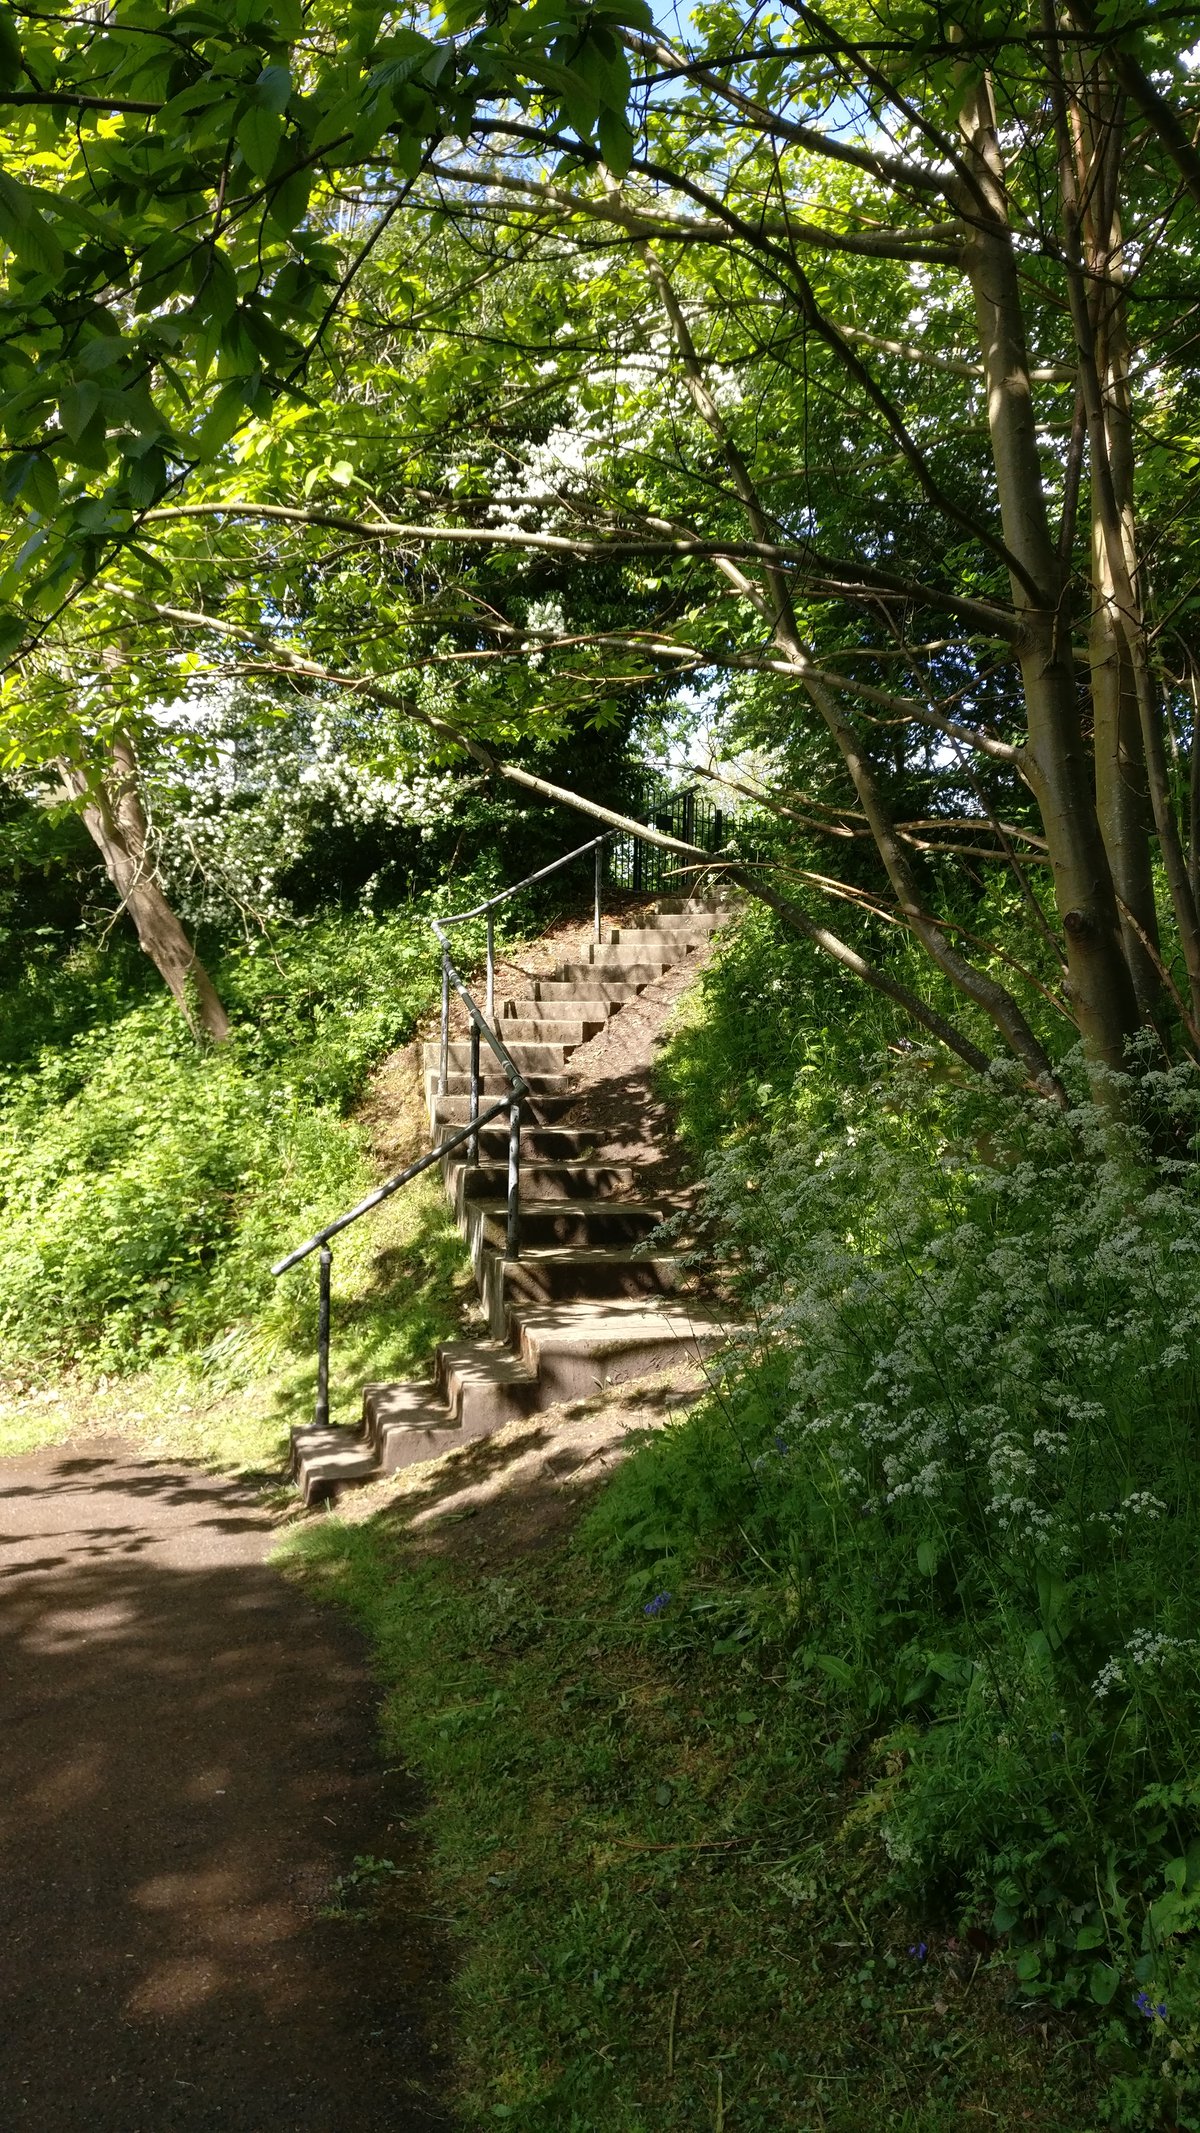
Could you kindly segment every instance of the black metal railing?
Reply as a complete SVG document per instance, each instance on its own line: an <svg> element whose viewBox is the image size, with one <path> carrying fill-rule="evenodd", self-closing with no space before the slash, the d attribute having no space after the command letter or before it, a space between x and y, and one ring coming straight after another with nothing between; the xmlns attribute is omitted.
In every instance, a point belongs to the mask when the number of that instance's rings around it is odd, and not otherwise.
<svg viewBox="0 0 1200 2133"><path fill-rule="evenodd" d="M520 1146L523 1101L529 1093L529 1086L495 1028L495 913L502 904L578 861L592 857L593 939L601 938L601 899L607 850L612 885L650 893L669 880L675 855L639 840L634 833L610 829L471 909L430 921L441 947L441 1013L437 1095L445 1098L449 1076L451 994L456 991L466 1010L469 1030L469 1116L467 1124L443 1138L435 1107L435 1146L273 1265L271 1273L277 1277L319 1251L317 1388L314 1421L320 1427L328 1426L331 1319L332 1239L459 1147L466 1147L468 1163L478 1163L480 1129L506 1113L509 1126L505 1240L505 1258L518 1259L521 1245ZM724 834L722 813L696 788L671 789L656 772L643 779L647 824L713 852L720 849ZM453 962L447 929L486 917L486 1009L481 1011ZM507 1083L505 1093L482 1110L481 1046L487 1044Z"/></svg>
<svg viewBox="0 0 1200 2133"><path fill-rule="evenodd" d="M673 786L661 772L647 770L635 779L630 810L651 827L715 855L724 848L729 826L729 814L714 802L707 792L693 784ZM669 887L678 889L691 878L677 856L628 832L615 834L608 854L607 877L611 885L636 895L658 893Z"/></svg>
<svg viewBox="0 0 1200 2133"><path fill-rule="evenodd" d="M521 1105L529 1087L493 1024L495 1012L495 911L501 904L584 856L593 855L593 919L595 939L600 938L603 849L613 832L606 832L470 910L430 921L441 947L441 1018L437 1094L444 1098L448 1081L451 992L457 993L468 1013L470 1118L463 1128L444 1137L435 1118L436 1146L273 1265L270 1272L277 1277L319 1251L317 1388L313 1423L328 1427L331 1324L332 1239L459 1147L466 1147L468 1163L478 1163L480 1129L505 1113L508 1121L508 1166L504 1257L514 1261L520 1254L520 1157ZM478 1006L453 962L446 928L485 916L487 921L486 1013ZM482 1110L481 1046L485 1043L494 1056L507 1083L505 1094Z"/></svg>
<svg viewBox="0 0 1200 2133"><path fill-rule="evenodd" d="M279 1276L319 1249L317 1388L314 1415L315 1426L326 1427L329 1421L329 1364L331 1329L332 1239L433 1165L440 1163L458 1147L466 1145L470 1162L478 1161L479 1129L506 1112L509 1126L508 1177L506 1217L506 1258L519 1256L519 1209L521 1101L528 1087L506 1047L491 1029L454 966L440 924L433 922L443 946L443 1033L438 1093L445 1094L448 991L453 984L467 1009L471 1036L471 1110L468 1124L439 1143L271 1267L272 1275ZM480 1040L485 1041L497 1059L508 1086L503 1096L481 1112Z"/></svg>
<svg viewBox="0 0 1200 2133"><path fill-rule="evenodd" d="M495 913L502 904L582 858L593 855L593 931L596 942L600 939L604 848L619 832L607 831L564 855L469 910L431 921L443 945L441 1090L444 1094L449 1024L448 950L443 929L486 917L486 1012L489 1019L494 1016L495 968Z"/></svg>

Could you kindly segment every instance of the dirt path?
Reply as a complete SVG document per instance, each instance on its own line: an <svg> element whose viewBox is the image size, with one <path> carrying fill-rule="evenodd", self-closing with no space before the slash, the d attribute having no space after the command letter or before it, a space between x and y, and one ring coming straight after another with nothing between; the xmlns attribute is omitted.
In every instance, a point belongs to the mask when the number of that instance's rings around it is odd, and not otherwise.
<svg viewBox="0 0 1200 2133"><path fill-rule="evenodd" d="M426 2133L447 2125L429 2099L434 2055L420 2011L442 2001L444 1927L426 1915L405 1815L414 1805L401 1776L380 1770L370 1676L350 1628L295 1593L265 1561L275 1530L256 1490L179 1464L151 1463L118 1441L82 1441L0 1465L0 2127L26 2133ZM395 1862L382 1912L365 1921L321 1916L339 1877L366 1855Z"/></svg>

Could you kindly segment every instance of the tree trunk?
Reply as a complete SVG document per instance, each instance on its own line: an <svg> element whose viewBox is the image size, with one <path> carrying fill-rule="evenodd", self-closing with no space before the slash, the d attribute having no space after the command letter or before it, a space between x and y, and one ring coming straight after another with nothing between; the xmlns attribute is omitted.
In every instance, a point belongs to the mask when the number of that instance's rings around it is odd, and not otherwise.
<svg viewBox="0 0 1200 2133"><path fill-rule="evenodd" d="M1162 699L1149 659L1135 518L1133 442L1126 305L1118 195L1120 137L1113 116L1113 97L1098 65L1084 71L1076 54L1077 81L1070 93L1054 37L1048 39L1060 153L1065 269L1078 353L1079 379L1091 440L1094 571L1092 602L1094 630L1112 639L1117 719L1123 719L1130 689L1138 721L1140 759L1189 981L1193 1021L1200 1016L1200 926L1173 804L1164 741ZM1156 943L1156 925L1134 907L1138 898L1153 911L1147 835L1144 865L1133 868L1130 896L1124 896L1116 868L1117 889L1149 942ZM1107 731L1107 746L1120 746L1117 733Z"/></svg>
<svg viewBox="0 0 1200 2133"><path fill-rule="evenodd" d="M1112 875L1098 820L1093 783L1083 745L1067 619L1063 613L1064 576L1051 534L1037 441L1024 321L991 91L983 84L969 93L961 119L976 190L960 204L970 227L963 258L974 296L986 388L988 420L1006 545L1038 592L1036 604L1022 579L1012 574L1012 599L1023 624L1020 658L1029 735L1025 766L1042 814L1058 907L1066 938L1069 990L1084 1046L1095 1065L1122 1072L1127 1041L1141 1022L1133 982L1125 956Z"/></svg>
<svg viewBox="0 0 1200 2133"><path fill-rule="evenodd" d="M216 1044L229 1036L229 1018L208 974L147 863L147 825L138 787L136 758L131 743L121 735L113 741L111 770L91 775L79 765L60 758L60 767L67 792L80 803L83 820L102 856L109 877L135 926L140 944L166 983L194 1034Z"/></svg>

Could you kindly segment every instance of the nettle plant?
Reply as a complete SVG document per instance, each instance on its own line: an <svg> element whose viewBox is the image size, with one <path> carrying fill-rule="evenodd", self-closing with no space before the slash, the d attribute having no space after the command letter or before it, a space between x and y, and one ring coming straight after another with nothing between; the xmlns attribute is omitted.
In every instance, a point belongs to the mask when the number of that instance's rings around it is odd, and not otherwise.
<svg viewBox="0 0 1200 2133"><path fill-rule="evenodd" d="M773 1553L810 1662L836 1682L879 1758L870 1812L901 1884L966 1900L997 1932L1027 1942L1020 1974L1107 2002L1123 1987L1144 1992L1192 1927L1191 1882L1200 1883L1200 1794L1182 1785L1200 1743L1200 1602L1195 1575L1200 1509L1195 1443L1200 1404L1200 1180L1188 1159L1200 1116L1200 1078L1190 1069L1152 1075L1153 1129L1115 1129L1088 1103L1062 1114L997 1088L988 1105L935 1124L900 1076L846 1102L839 1126L798 1124L732 1144L709 1165L709 1201L761 1320L761 1360L730 1409L755 1475L757 1544Z"/></svg>

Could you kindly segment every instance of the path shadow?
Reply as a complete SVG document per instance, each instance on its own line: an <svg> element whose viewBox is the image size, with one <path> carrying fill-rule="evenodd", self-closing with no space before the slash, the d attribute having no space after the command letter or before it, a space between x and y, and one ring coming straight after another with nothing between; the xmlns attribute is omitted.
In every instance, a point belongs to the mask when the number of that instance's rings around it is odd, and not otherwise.
<svg viewBox="0 0 1200 2133"><path fill-rule="evenodd" d="M0 1465L0 1512L8 1545L0 1609L0 1865L5 1951L0 1973L0 2126L40 2133L416 2133L438 2129L428 2011L440 2002L446 1969L445 1926L431 1918L411 1822L417 1803L407 1780L380 1768L372 1683L351 1628L305 1599L261 1560L272 1531L250 1491L172 1466L156 1470L114 1452L84 1460L50 1455ZM393 1862L385 1903L369 1918L323 1916L337 1883L364 1855Z"/></svg>

